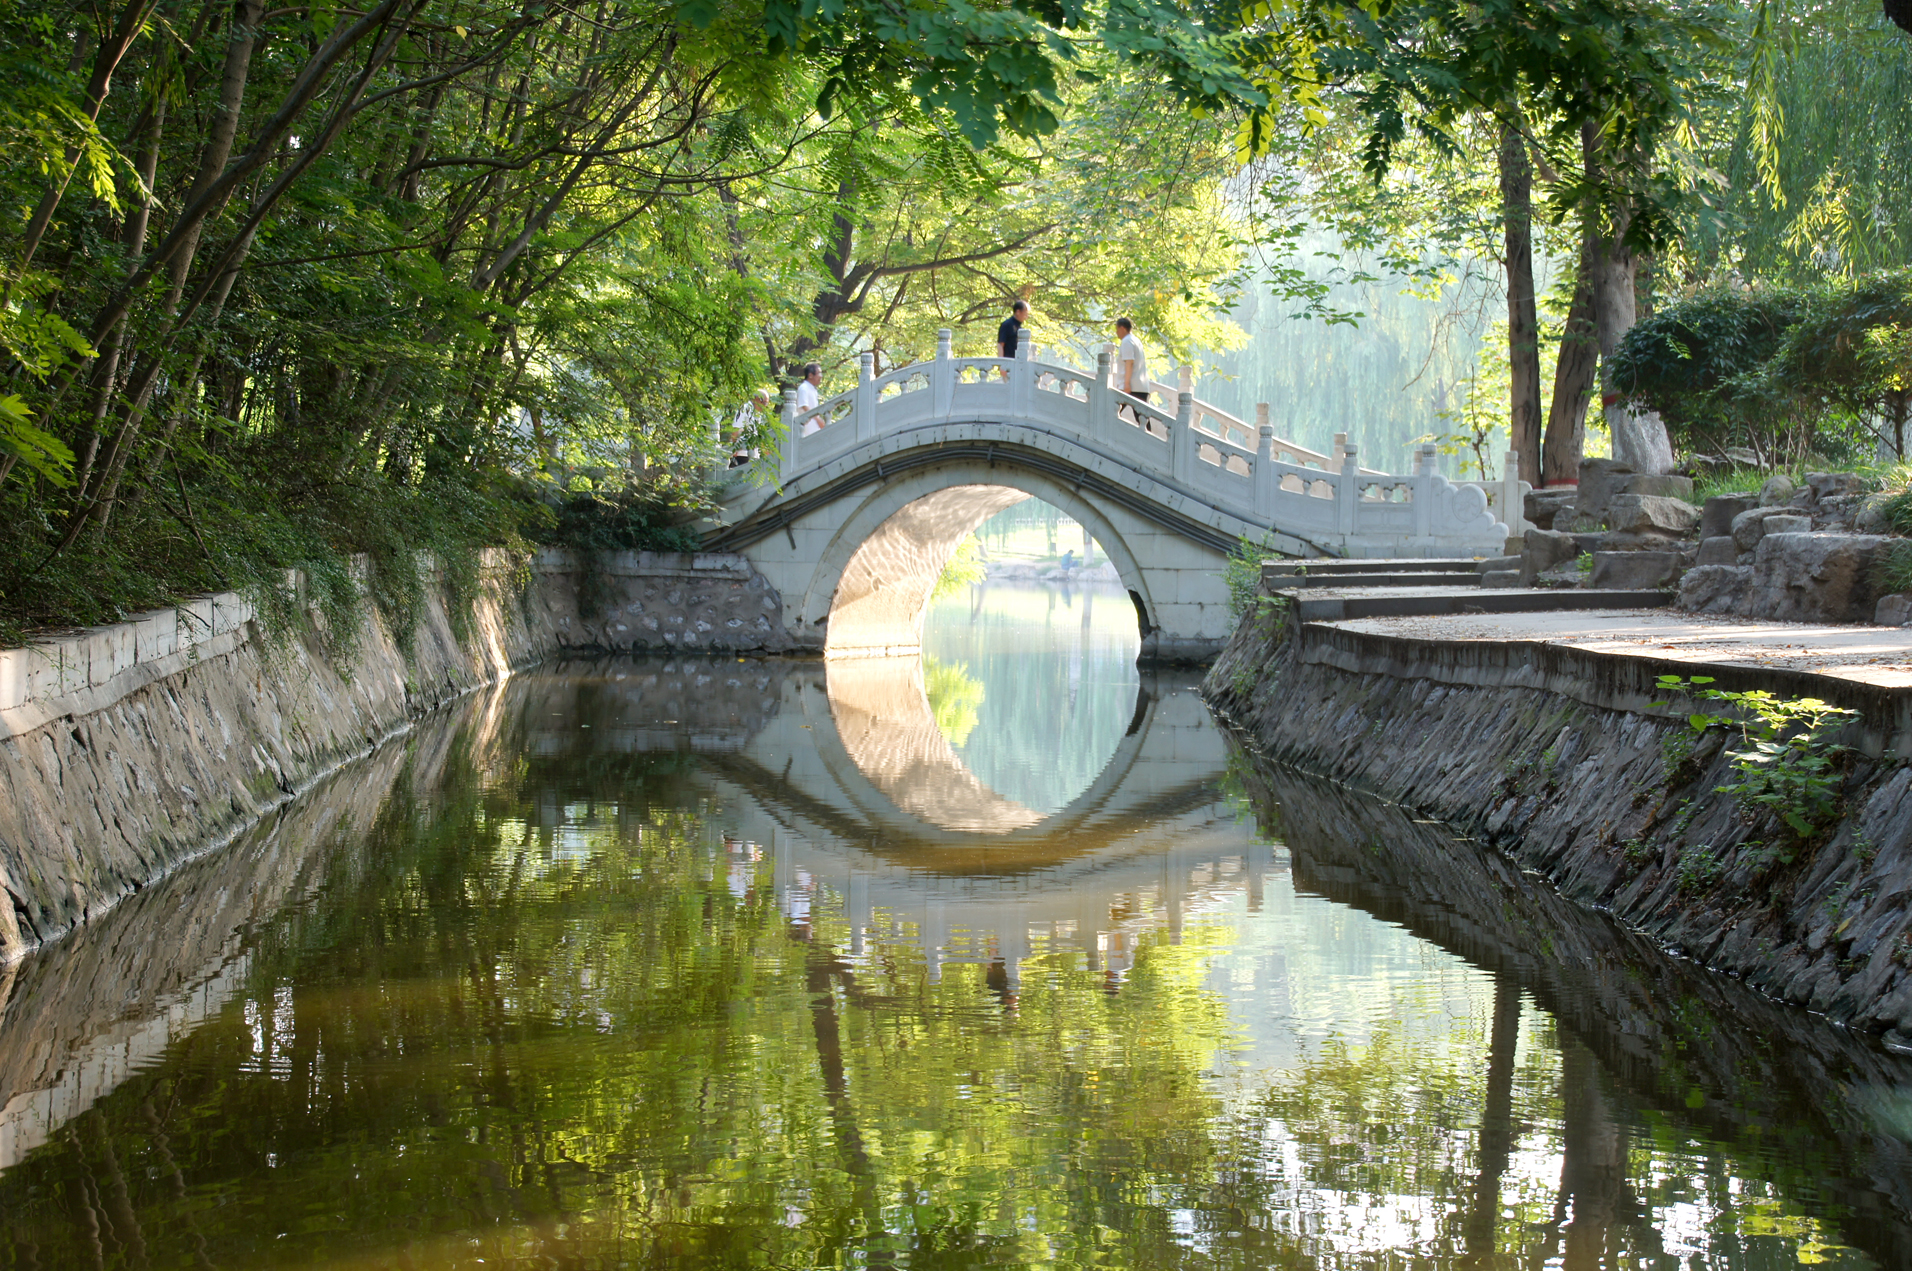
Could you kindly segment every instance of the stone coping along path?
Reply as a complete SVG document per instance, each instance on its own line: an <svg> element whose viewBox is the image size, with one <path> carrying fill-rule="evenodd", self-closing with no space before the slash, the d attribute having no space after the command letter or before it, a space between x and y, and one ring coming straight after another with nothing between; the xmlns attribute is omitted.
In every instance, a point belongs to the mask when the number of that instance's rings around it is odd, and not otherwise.
<svg viewBox="0 0 1912 1271"><path fill-rule="evenodd" d="M1660 676L1710 676L1721 691L1767 690L1781 697L1816 697L1859 713L1862 721L1849 740L1866 755L1912 755L1912 629L1749 620L1619 605L1609 608L1539 609L1541 598L1552 593L1485 592L1496 598L1532 596L1535 611L1385 613L1308 612L1307 604L1295 604L1296 656L1302 662L1348 672L1458 686L1543 689L1594 707L1668 719L1681 718L1694 707L1683 698L1670 700Z"/></svg>
<svg viewBox="0 0 1912 1271"><path fill-rule="evenodd" d="M1498 640L1532 641L1627 657L1791 670L1889 688L1912 689L1912 629L1863 625L1789 623L1686 614L1660 608L1489 614L1474 613L1349 619L1329 624L1348 630L1413 639L1445 641Z"/></svg>

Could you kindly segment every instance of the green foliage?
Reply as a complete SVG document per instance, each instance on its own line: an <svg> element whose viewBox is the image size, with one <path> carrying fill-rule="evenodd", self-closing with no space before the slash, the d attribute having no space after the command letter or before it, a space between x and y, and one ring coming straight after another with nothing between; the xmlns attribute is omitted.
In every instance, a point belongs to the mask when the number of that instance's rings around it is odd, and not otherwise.
<svg viewBox="0 0 1912 1271"><path fill-rule="evenodd" d="M1874 587L1879 594L1888 595L1912 591L1912 543L1892 541L1874 566ZM1888 501L1889 514L1893 519L1893 527L1903 533L1899 523L1901 518L1912 520L1912 492L1902 492Z"/></svg>
<svg viewBox="0 0 1912 1271"><path fill-rule="evenodd" d="M1809 409L1841 412L1870 422L1897 458L1906 459L1907 425L1912 419L1912 267L1858 277L1813 290L1801 318L1774 359L1773 376Z"/></svg>
<svg viewBox="0 0 1912 1271"><path fill-rule="evenodd" d="M1440 454L1465 456L1471 460L1474 476L1490 480L1498 468L1494 460L1497 439L1507 437L1507 358L1505 350L1505 323L1500 323L1500 341L1484 340L1476 363L1455 385L1458 400L1438 406L1435 417L1451 431L1424 435L1415 441L1433 443ZM1468 463L1464 458L1459 470L1462 477L1469 475Z"/></svg>
<svg viewBox="0 0 1912 1271"><path fill-rule="evenodd" d="M965 587L981 582L987 574L981 559L982 546L976 535L970 534L959 543L940 573L931 591L930 599L935 600L953 594Z"/></svg>
<svg viewBox="0 0 1912 1271"><path fill-rule="evenodd" d="M1661 689L1728 704L1735 712L1728 715L1694 712L1687 722L1696 734L1716 728L1737 734L1743 749L1729 751L1739 779L1717 788L1733 796L1746 813L1762 811L1775 816L1800 844L1815 839L1839 819L1843 805L1842 790L1847 747L1832 742L1832 735L1859 715L1856 711L1832 706L1819 698L1782 698L1766 690L1728 691L1700 687L1713 683L1712 677L1664 675L1657 681Z"/></svg>
<svg viewBox="0 0 1912 1271"><path fill-rule="evenodd" d="M1756 18L1748 34L1745 91L1736 82L1718 96L1699 138L1724 177L1688 233L1694 273L1722 273L1731 268L1741 275L1797 283L1912 263L1912 225L1895 212L1912 158L1912 37L1882 21L1878 0L1830 0L1810 6L1771 0L1739 14Z"/></svg>
<svg viewBox="0 0 1912 1271"><path fill-rule="evenodd" d="M1778 449L1770 432L1773 409L1761 371L1777 353L1787 333L1804 312L1805 299L1795 291L1771 288L1749 289L1727 285L1705 289L1638 321L1626 334L1615 353L1609 382L1643 408L1657 410L1678 439L1691 448L1717 453L1730 446L1750 445L1763 454Z"/></svg>
<svg viewBox="0 0 1912 1271"><path fill-rule="evenodd" d="M1662 740L1662 776L1668 785L1678 784L1684 778L1690 776L1695 750L1694 735L1688 731L1668 731Z"/></svg>
<svg viewBox="0 0 1912 1271"><path fill-rule="evenodd" d="M1263 561L1279 555L1274 549L1272 535L1265 535L1259 543L1244 537L1231 550L1223 575L1229 594L1229 610L1232 621L1238 622L1253 609L1261 593L1261 568Z"/></svg>
<svg viewBox="0 0 1912 1271"><path fill-rule="evenodd" d="M591 553L623 551L695 551L700 539L687 522L707 505L699 488L666 479L636 484L620 489L585 489L545 494L540 502L549 509L549 520L530 529L527 536L541 545Z"/></svg>
<svg viewBox="0 0 1912 1271"><path fill-rule="evenodd" d="M985 695L983 681L970 675L967 664L959 662L943 662L926 654L923 660L924 689L938 731L951 746L962 747L980 721L980 711Z"/></svg>
<svg viewBox="0 0 1912 1271"><path fill-rule="evenodd" d="M63 441L33 424L33 412L19 395L0 396L0 457L10 457L54 485L62 487L70 486L74 454Z"/></svg>
<svg viewBox="0 0 1912 1271"><path fill-rule="evenodd" d="M1684 848L1678 857L1674 872L1677 888L1684 893L1701 893L1715 886L1724 873L1724 865L1710 845L1701 844Z"/></svg>
<svg viewBox="0 0 1912 1271"><path fill-rule="evenodd" d="M1896 455L1904 456L1908 410L1912 408L1912 268L1801 287L1745 287L1728 285L1702 290L1636 323L1615 354L1613 383L1640 407L1658 411L1689 447L1716 451L1746 445L1762 456L1791 456L1798 463L1814 450L1847 446L1870 451L1875 436Z"/></svg>

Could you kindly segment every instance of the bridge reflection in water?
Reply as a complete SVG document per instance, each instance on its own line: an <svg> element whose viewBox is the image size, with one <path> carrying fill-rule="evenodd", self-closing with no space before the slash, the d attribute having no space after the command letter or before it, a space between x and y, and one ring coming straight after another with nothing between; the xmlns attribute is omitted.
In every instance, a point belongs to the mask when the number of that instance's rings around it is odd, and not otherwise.
<svg viewBox="0 0 1912 1271"><path fill-rule="evenodd" d="M741 663L641 668L586 680L559 673L514 681L521 717L549 722L533 731L530 750L560 772L573 749L601 764L607 755L685 747L703 757L696 779L721 806L738 869L772 858L775 885L790 918L801 923L820 892L841 900L855 946L880 925L889 938L915 931L933 970L944 961L997 962L1011 984L1033 947L1079 947L1093 966L1121 977L1140 933L1160 929L1179 936L1185 916L1245 891L1258 908L1261 873L1272 866L1272 848L1247 846L1236 814L1217 793L1228 752L1187 672L1140 673L1127 726L1094 781L1047 815L995 792L966 767L933 718L919 658L782 664ZM575 818L554 802L531 832L563 835ZM651 725L662 689L678 724L667 738Z"/></svg>

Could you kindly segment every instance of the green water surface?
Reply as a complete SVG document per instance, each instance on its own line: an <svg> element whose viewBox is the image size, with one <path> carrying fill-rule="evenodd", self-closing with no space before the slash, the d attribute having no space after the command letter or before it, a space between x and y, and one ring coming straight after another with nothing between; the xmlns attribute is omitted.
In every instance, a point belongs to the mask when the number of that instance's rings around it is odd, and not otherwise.
<svg viewBox="0 0 1912 1271"><path fill-rule="evenodd" d="M347 770L308 799L364 810L283 822L207 862L21 971L0 1040L30 1006L44 1036L20 1039L0 1136L0 1266L26 1268L1284 1268L1745 1268L1885 1266L1909 1245L1888 1162L1906 1158L1903 1086L1879 1085L1847 1144L1789 1139L1786 1116L1708 1118L1721 1089L1668 1095L1664 1065L1602 1060L1515 978L1478 968L1425 935L1299 884L1289 852L1228 773L1243 762L1204 714L1189 679L1138 673L1126 596L993 588L944 601L931 628L918 715L878 718L859 742L822 666L735 662L579 665L527 676L420 729L401 763ZM258 888L271 852L297 881L166 987L106 1006L72 968L163 960L193 940L223 885ZM884 802L967 774L1036 819L1022 830L966 836Z"/></svg>

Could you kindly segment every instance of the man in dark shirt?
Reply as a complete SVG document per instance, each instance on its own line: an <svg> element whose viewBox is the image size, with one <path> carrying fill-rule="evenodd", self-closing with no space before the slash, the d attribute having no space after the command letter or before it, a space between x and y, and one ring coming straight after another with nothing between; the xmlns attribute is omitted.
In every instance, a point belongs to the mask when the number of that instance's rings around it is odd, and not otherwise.
<svg viewBox="0 0 1912 1271"><path fill-rule="evenodd" d="M998 357L1013 359L1017 357L1022 328L1030 307L1026 301L1019 299L1014 302L1011 315L1001 323L998 333Z"/></svg>

